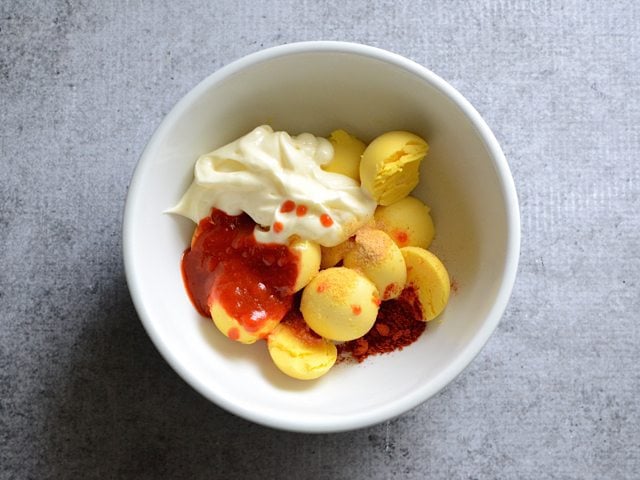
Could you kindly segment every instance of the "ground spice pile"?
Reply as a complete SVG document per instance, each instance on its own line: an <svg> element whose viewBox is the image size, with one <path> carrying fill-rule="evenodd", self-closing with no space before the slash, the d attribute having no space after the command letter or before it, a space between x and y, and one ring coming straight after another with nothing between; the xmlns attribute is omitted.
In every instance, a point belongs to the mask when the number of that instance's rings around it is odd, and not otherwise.
<svg viewBox="0 0 640 480"><path fill-rule="evenodd" d="M397 299L388 300L382 303L374 326L364 337L338 345L338 352L340 360L351 358L355 359L359 363L363 361L369 356L399 350L417 340L426 327L426 322L422 320L422 309L416 291L412 286L407 286Z"/></svg>

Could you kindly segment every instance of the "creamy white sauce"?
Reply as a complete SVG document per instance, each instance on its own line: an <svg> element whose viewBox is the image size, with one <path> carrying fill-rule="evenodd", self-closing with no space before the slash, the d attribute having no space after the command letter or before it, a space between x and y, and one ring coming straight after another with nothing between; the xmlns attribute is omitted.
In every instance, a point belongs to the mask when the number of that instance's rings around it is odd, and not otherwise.
<svg viewBox="0 0 640 480"><path fill-rule="evenodd" d="M190 218L196 223L210 214L212 206L230 215L237 215L244 211L259 225L268 230L257 228L255 234L257 241L265 243L286 243L290 236L297 235L304 239L315 241L324 246L334 246L345 240L372 218L376 203L355 180L343 175L324 171L321 167L333 158L333 147L328 140L306 133L291 137L287 132L274 132L270 126L265 125L256 128L243 137L199 158L195 165L193 182L178 204L168 211ZM285 213L280 210L288 200L307 207L306 215L298 216L295 210ZM321 215L328 215L334 223L329 227L323 226Z"/></svg>

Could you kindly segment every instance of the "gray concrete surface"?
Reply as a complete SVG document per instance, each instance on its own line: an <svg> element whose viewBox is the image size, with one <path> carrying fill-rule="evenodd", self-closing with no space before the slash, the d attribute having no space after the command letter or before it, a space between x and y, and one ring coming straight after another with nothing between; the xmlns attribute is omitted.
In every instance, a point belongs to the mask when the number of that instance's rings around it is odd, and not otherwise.
<svg viewBox="0 0 640 480"><path fill-rule="evenodd" d="M119 2L27 2L6 0L0 3L0 426L0 478L350 478L579 479L640 478L640 81L640 3L633 1L446 1L266 2L256 7L249 1ZM121 254L121 214L130 176L147 140L174 103L206 75L234 59L264 47L306 39L334 39L361 42L392 50L422 63L455 85L481 112L500 140L512 168L521 202L523 236L521 266L512 299L497 332L473 364L440 394L402 417L368 429L333 435L303 435L270 430L234 417L200 397L167 366L140 326L125 284Z"/></svg>

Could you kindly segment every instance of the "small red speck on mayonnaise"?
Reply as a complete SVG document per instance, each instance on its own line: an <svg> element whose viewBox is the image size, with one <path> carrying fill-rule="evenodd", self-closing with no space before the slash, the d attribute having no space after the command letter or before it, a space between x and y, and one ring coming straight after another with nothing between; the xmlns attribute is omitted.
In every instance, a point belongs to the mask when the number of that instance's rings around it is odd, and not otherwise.
<svg viewBox="0 0 640 480"><path fill-rule="evenodd" d="M281 233L284 227L282 223L280 222L275 222L273 225L273 229L275 233Z"/></svg>
<svg viewBox="0 0 640 480"><path fill-rule="evenodd" d="M333 220L329 215L325 213L320 216L320 221L323 226L327 228L332 226L334 222L333 221Z"/></svg>
<svg viewBox="0 0 640 480"><path fill-rule="evenodd" d="M295 202L291 200L286 200L282 205L280 211L283 213L287 213L293 211L296 207L296 206Z"/></svg>
<svg viewBox="0 0 640 480"><path fill-rule="evenodd" d="M302 217L303 216L307 213L308 209L309 208L305 205L298 205L296 209L296 214L298 217Z"/></svg>

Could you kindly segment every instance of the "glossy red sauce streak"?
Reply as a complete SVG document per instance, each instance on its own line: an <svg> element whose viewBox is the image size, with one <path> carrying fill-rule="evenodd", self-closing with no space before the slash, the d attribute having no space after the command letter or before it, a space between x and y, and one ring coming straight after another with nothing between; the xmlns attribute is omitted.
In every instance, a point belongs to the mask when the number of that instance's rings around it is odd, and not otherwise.
<svg viewBox="0 0 640 480"><path fill-rule="evenodd" d="M191 247L184 252L181 265L184 283L192 303L201 315L209 317L211 301L216 301L248 331L258 330L268 318L282 318L292 305L292 293L299 267L299 257L285 245L257 243L253 234L255 224L248 215L230 216L219 210L213 208L211 215L200 221L193 238Z"/></svg>

